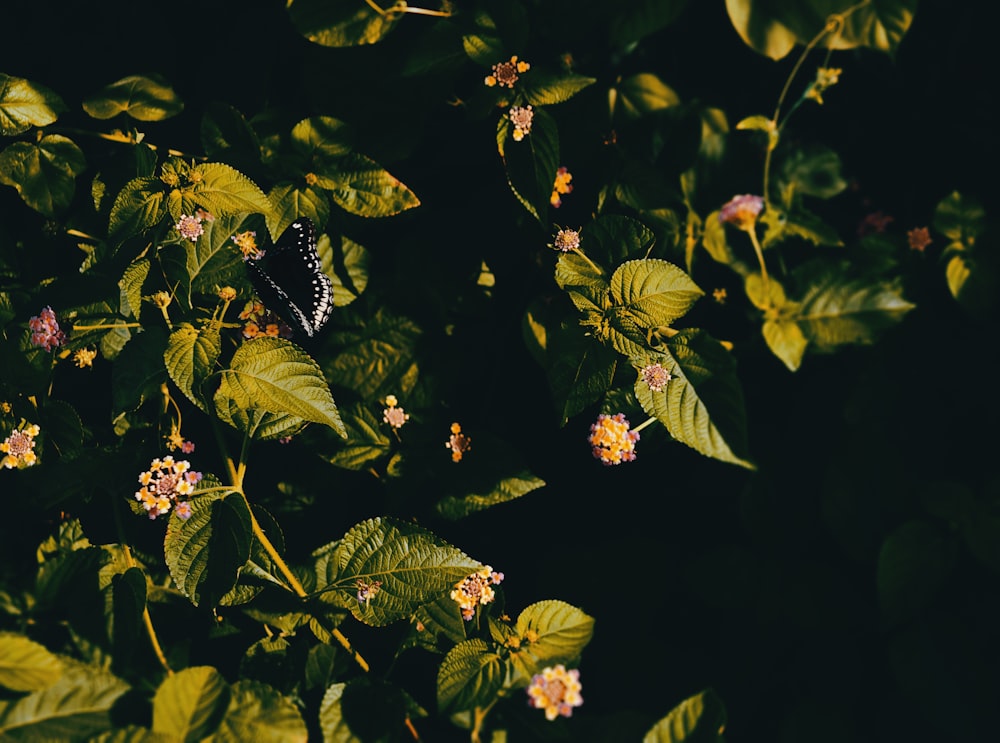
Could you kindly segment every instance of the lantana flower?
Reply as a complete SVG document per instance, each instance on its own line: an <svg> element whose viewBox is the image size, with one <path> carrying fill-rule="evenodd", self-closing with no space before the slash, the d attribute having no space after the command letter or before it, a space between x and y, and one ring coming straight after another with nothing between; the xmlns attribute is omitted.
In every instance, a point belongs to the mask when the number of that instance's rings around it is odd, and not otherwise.
<svg viewBox="0 0 1000 743"><path fill-rule="evenodd" d="M653 363L642 368L640 372L640 376L643 381L649 388L652 392L661 392L672 378L672 376L660 363Z"/></svg>
<svg viewBox="0 0 1000 743"><path fill-rule="evenodd" d="M526 106L514 106L509 109L508 116L514 128L512 136L515 141L522 141L526 135L530 133L532 125L534 113L532 106L530 104Z"/></svg>
<svg viewBox="0 0 1000 743"><path fill-rule="evenodd" d="M8 469L23 469L34 465L37 461L37 457L33 450L36 444L35 438L40 434L40 426L33 424L25 424L19 429L14 429L11 433L0 445L0 450L4 455L0 465Z"/></svg>
<svg viewBox="0 0 1000 743"><path fill-rule="evenodd" d="M605 414L600 414L595 423L591 425L588 440L592 447L593 456L598 459L606 466L617 465L626 462L634 461L636 457L635 444L641 438L638 431L630 430L629 422L622 412L612 416Z"/></svg>
<svg viewBox="0 0 1000 743"><path fill-rule="evenodd" d="M545 718L551 722L560 716L571 717L573 708L583 705L582 690L578 669L567 670L562 663L552 667L545 667L541 673L534 675L527 690L529 706L545 710Z"/></svg>
<svg viewBox="0 0 1000 743"><path fill-rule="evenodd" d="M857 231L858 237L863 237L870 234L884 233L890 223L894 221L894 217L885 214L880 210L867 214L860 222Z"/></svg>
<svg viewBox="0 0 1000 743"><path fill-rule="evenodd" d="M45 306L37 316L32 316L29 320L29 327L31 331L30 341L33 346L42 348L47 351L51 351L65 344L68 336L60 329L56 315L50 306Z"/></svg>
<svg viewBox="0 0 1000 743"><path fill-rule="evenodd" d="M247 321L241 333L247 340L264 336L290 339L293 335L293 330L275 314L266 309L260 301L251 301L246 303L243 310L239 315L240 320Z"/></svg>
<svg viewBox="0 0 1000 743"><path fill-rule="evenodd" d="M474 617L477 606L491 603L495 598L495 592L491 585L499 585L504 578L504 573L493 571L492 567L488 565L463 579L450 594L451 599L458 603L464 620L469 622Z"/></svg>
<svg viewBox="0 0 1000 743"><path fill-rule="evenodd" d="M257 247L256 238L256 231L247 231L236 233L230 237L233 242L243 255L244 261L251 259L257 260L263 257L265 251Z"/></svg>
<svg viewBox="0 0 1000 743"><path fill-rule="evenodd" d="M178 427L174 424L170 434L165 437L166 441L166 446L169 451L174 451L179 449L184 454L192 453L195 449L195 444L192 442L183 438Z"/></svg>
<svg viewBox="0 0 1000 743"><path fill-rule="evenodd" d="M552 193L550 197L550 202L553 207L558 208L562 205L561 195L570 194L574 188L571 183L573 176L564 165L557 169L557 171Z"/></svg>
<svg viewBox="0 0 1000 743"><path fill-rule="evenodd" d="M579 230L564 228L560 228L557 232L552 243L548 246L563 252L570 252L579 248L581 241L581 236Z"/></svg>
<svg viewBox="0 0 1000 743"><path fill-rule="evenodd" d="M928 227L910 229L907 233L908 243L911 250L923 252L927 246L932 243Z"/></svg>
<svg viewBox="0 0 1000 743"><path fill-rule="evenodd" d="M175 225L175 229L185 238L193 242L197 242L197 240L204 232L204 228L202 224L202 218L197 215L182 215Z"/></svg>
<svg viewBox="0 0 1000 743"><path fill-rule="evenodd" d="M530 64L525 61L519 60L517 55L513 55L508 62L497 63L492 66L493 74L487 76L484 80L484 84L490 87L496 86L512 88L519 78L519 73L523 73L530 69Z"/></svg>
<svg viewBox="0 0 1000 743"><path fill-rule="evenodd" d="M92 367L94 361L97 355L96 349L86 348L79 348L73 355L74 362L78 368Z"/></svg>
<svg viewBox="0 0 1000 743"><path fill-rule="evenodd" d="M188 460L177 461L169 455L161 459L157 458L152 461L149 470L142 472L138 478L142 487L135 493L135 499L141 503L151 519L169 512L173 506L178 506L177 515L181 518L188 518L191 513L190 505L186 505L186 501L193 493L196 485L202 478L202 474L191 470Z"/></svg>
<svg viewBox="0 0 1000 743"><path fill-rule="evenodd" d="M357 592L356 597L359 604L368 605L372 597L376 595L380 590L382 585L381 581L376 580L369 583L360 578L356 582Z"/></svg>
<svg viewBox="0 0 1000 743"><path fill-rule="evenodd" d="M755 195L745 194L734 197L721 208L718 218L721 223L730 224L741 230L748 232L753 230L764 205L763 198Z"/></svg>
<svg viewBox="0 0 1000 743"><path fill-rule="evenodd" d="M459 423L453 422L450 427L451 433L449 440L445 443L445 447L452 451L452 458L454 462L460 462L463 456L471 447L471 439L466 435L461 432L461 427Z"/></svg>
<svg viewBox="0 0 1000 743"><path fill-rule="evenodd" d="M383 409L383 421L395 429L401 428L409 419L409 414L405 413L404 409L398 406L398 399L392 394L386 396L385 402L387 407Z"/></svg>

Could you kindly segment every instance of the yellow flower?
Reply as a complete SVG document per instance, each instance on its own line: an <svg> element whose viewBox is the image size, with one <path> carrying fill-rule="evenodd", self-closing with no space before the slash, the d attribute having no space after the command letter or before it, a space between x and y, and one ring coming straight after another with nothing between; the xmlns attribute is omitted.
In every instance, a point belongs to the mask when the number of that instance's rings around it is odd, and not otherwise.
<svg viewBox="0 0 1000 743"><path fill-rule="evenodd" d="M88 348L81 348L72 355L75 363L78 368L92 367L93 362L97 355L96 349L92 350Z"/></svg>
<svg viewBox="0 0 1000 743"><path fill-rule="evenodd" d="M511 57L509 62L503 62L492 65L493 74L487 76L484 81L484 84L490 87L496 86L512 88L519 78L519 73L523 73L530 69L530 64L524 61L519 61L517 55Z"/></svg>
<svg viewBox="0 0 1000 743"><path fill-rule="evenodd" d="M0 462L0 466L9 469L17 468L22 469L34 465L37 461L37 457L33 450L35 446L35 438L40 432L39 425L29 424L20 429L15 429L0 445L0 449L5 455Z"/></svg>

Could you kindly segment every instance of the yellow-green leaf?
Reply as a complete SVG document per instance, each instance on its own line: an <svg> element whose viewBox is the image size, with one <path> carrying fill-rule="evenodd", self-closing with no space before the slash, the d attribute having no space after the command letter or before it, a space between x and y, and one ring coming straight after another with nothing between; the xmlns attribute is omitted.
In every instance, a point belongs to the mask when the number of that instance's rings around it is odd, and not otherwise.
<svg viewBox="0 0 1000 743"><path fill-rule="evenodd" d="M85 111L95 119L106 120L123 113L139 121L161 121L175 116L183 110L184 104L170 85L158 78L138 75L133 75L121 79L105 87L97 93L86 98L82 104Z"/></svg>
<svg viewBox="0 0 1000 743"><path fill-rule="evenodd" d="M56 121L59 114L68 109L60 97L45 86L20 78L0 73L0 135L13 136L25 132L32 126L46 126Z"/></svg>

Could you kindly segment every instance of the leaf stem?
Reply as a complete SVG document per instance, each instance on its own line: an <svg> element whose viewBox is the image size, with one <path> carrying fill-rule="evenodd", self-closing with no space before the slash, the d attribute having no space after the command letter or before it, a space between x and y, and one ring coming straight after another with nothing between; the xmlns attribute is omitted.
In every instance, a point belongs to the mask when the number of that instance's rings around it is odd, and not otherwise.
<svg viewBox="0 0 1000 743"><path fill-rule="evenodd" d="M586 256L586 254L577 247L572 249L572 251L584 259L590 266L598 275L603 275L605 272Z"/></svg>
<svg viewBox="0 0 1000 743"><path fill-rule="evenodd" d="M761 271L762 286L764 295L764 300L767 306L770 307L769 283L769 279L763 254L763 250L756 233L756 223L746 230L752 242L755 252L757 256Z"/></svg>

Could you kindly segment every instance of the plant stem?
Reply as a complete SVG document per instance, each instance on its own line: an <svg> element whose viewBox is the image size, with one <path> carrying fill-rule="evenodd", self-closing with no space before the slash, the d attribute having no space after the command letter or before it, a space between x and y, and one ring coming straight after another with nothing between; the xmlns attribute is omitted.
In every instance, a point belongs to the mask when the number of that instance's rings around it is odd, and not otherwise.
<svg viewBox="0 0 1000 743"><path fill-rule="evenodd" d="M756 225L754 225L748 230L747 230L753 245L760 266L763 291L765 304L770 308L769 280L766 266L763 254L763 250L756 233Z"/></svg>
<svg viewBox="0 0 1000 743"><path fill-rule="evenodd" d="M604 272L594 263L578 248L573 248L573 252L583 258L598 275L603 275Z"/></svg>

